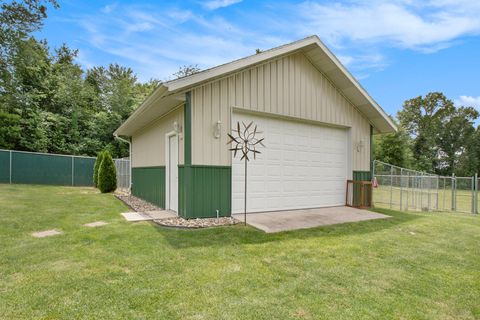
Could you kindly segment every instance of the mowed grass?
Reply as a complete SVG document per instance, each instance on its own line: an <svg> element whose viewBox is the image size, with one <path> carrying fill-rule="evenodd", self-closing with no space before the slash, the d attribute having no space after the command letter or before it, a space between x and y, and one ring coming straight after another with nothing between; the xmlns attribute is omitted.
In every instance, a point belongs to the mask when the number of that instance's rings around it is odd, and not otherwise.
<svg viewBox="0 0 480 320"><path fill-rule="evenodd" d="M100 194L92 189L80 188L16 185L0 185L0 318L5 319L476 319L480 318L480 218L473 215L441 213L402 213L386 210L377 210L393 218L274 234L266 234L249 227L239 226L200 230L183 230L162 228L146 222L128 224L119 214L127 208L110 194ZM64 230L63 235L37 239L29 233L53 228ZM80 225L99 220L108 221L109 225L91 229Z"/></svg>

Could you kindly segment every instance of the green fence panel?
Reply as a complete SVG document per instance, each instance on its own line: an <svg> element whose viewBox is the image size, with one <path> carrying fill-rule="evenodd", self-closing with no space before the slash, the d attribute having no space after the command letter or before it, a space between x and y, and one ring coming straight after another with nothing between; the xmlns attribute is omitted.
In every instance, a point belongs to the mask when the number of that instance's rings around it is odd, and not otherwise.
<svg viewBox="0 0 480 320"><path fill-rule="evenodd" d="M43 154L16 152L12 152L12 183L31 184L65 185L72 185L72 158L67 156L63 156Z"/></svg>
<svg viewBox="0 0 480 320"><path fill-rule="evenodd" d="M165 208L165 166L160 166L158 167L152 167L132 168L132 194L138 197L156 205L161 208Z"/></svg>
<svg viewBox="0 0 480 320"><path fill-rule="evenodd" d="M97 159L93 158L74 157L74 186L93 186L93 175L95 160Z"/></svg>
<svg viewBox="0 0 480 320"><path fill-rule="evenodd" d="M10 153L11 152L7 151L0 150L0 183L9 183L10 177Z"/></svg>

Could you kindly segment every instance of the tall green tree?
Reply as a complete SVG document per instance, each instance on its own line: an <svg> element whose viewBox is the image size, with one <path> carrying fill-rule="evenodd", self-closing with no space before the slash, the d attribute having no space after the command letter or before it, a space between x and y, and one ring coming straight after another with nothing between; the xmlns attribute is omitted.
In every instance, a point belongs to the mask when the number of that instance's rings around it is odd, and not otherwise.
<svg viewBox="0 0 480 320"><path fill-rule="evenodd" d="M412 166L413 156L411 150L411 139L404 129L400 127L398 132L374 136L374 159L398 166L407 168Z"/></svg>
<svg viewBox="0 0 480 320"><path fill-rule="evenodd" d="M439 134L442 129L442 124L455 110L453 102L445 97L443 93L437 92L427 93L425 97L421 96L405 101L402 109L397 116L402 126L413 139L412 150L415 163L417 169L432 172L436 170L439 160L438 156L439 150L437 143Z"/></svg>
<svg viewBox="0 0 480 320"><path fill-rule="evenodd" d="M461 158L464 158L464 161L477 161L474 159L468 158L471 156L466 154L470 151L469 147L471 144L475 144L474 133L475 135L474 121L478 118L479 114L473 107L460 107L454 109L450 115L444 119L437 136L437 143L439 152L438 156L439 160L439 167L437 168L437 172L447 175L454 173L464 175L466 168L460 168L459 163ZM470 164L466 166L475 167L474 163Z"/></svg>

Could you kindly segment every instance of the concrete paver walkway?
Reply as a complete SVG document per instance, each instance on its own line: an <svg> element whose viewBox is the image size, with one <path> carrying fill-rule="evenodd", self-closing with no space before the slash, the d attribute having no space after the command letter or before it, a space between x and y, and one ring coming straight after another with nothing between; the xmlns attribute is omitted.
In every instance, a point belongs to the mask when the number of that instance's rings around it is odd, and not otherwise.
<svg viewBox="0 0 480 320"><path fill-rule="evenodd" d="M121 213L124 218L128 221L134 222L139 221L143 221L158 220L175 217L177 216L175 212L164 210L159 210L161 211L157 211L135 212L131 212Z"/></svg>
<svg viewBox="0 0 480 320"><path fill-rule="evenodd" d="M328 225L377 219L389 218L389 216L365 210L343 206L335 207L296 210L270 212L254 213L247 214L247 224L269 233L309 228ZM244 218L244 214L233 214L234 218L243 222Z"/></svg>

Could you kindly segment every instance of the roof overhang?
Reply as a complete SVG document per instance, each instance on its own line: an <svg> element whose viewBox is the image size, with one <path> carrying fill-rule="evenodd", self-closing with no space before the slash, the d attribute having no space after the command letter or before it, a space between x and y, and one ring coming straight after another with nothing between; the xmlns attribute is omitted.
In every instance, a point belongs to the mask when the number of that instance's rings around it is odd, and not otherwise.
<svg viewBox="0 0 480 320"><path fill-rule="evenodd" d="M303 52L311 62L369 121L377 133L387 133L397 131L397 127L393 121L359 83L317 36L311 36L304 39L225 64L182 78L166 82L160 85L141 105L113 134L119 135L130 136L135 132L179 104L184 98L183 92L187 91L194 87L213 80L224 77L268 60L299 51Z"/></svg>

